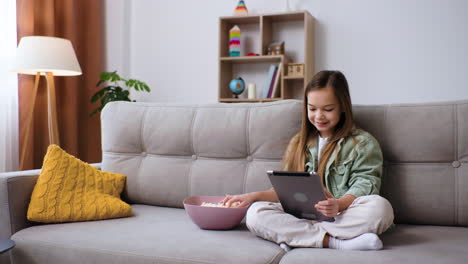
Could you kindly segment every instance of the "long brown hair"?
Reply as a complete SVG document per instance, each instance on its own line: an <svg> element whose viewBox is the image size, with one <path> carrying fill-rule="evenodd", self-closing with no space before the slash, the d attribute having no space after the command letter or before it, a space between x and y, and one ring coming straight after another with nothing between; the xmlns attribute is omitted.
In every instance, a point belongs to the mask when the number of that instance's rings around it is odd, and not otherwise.
<svg viewBox="0 0 468 264"><path fill-rule="evenodd" d="M303 104L302 123L301 130L291 140L283 160L282 167L284 170L299 171L304 171L307 157L308 149L316 142L318 133L317 129L311 124L308 118L308 94L312 91L331 87L339 103L341 112L340 116L340 120L336 126L334 131L322 153L317 172L320 176L323 184L323 179L327 163L331 156L338 142L342 138L346 138L351 135L354 124L352 109L351 99L349 91L348 83L344 75L338 71L321 71L316 74L308 84L305 90Z"/></svg>

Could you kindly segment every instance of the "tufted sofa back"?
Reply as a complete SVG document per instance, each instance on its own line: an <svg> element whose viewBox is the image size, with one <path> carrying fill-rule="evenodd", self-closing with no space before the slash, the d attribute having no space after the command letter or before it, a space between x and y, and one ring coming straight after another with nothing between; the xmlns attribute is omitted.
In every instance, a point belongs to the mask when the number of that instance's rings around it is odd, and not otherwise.
<svg viewBox="0 0 468 264"><path fill-rule="evenodd" d="M282 101L273 103L241 104L182 105L172 104L154 104L119 102L109 103L102 112L102 142L103 156L102 169L127 175L126 197L130 202L173 207L183 207L182 200L190 195L216 195L235 194L266 189L272 187L265 173L266 169L278 169L285 149L289 141L300 129L302 105L300 101Z"/></svg>
<svg viewBox="0 0 468 264"><path fill-rule="evenodd" d="M381 194L392 202L396 217L396 223L409 223L443 225L453 225L468 226L468 100L455 102L362 106L357 105L352 108L358 125L375 136L381 145L384 156L384 173Z"/></svg>
<svg viewBox="0 0 468 264"><path fill-rule="evenodd" d="M271 103L255 104L223 104L201 105L155 104L116 102L108 104L102 114L103 169L128 175L126 197L130 202L175 207L182 207L183 198L192 195L214 195L235 194L271 188L265 170L279 168L282 156L289 140L300 128L302 105L300 101L288 100ZM381 195L391 201L395 211L397 223L405 223L468 226L468 101L443 103L363 106L358 104L353 107L357 125L370 132L380 142L384 156L384 171Z"/></svg>

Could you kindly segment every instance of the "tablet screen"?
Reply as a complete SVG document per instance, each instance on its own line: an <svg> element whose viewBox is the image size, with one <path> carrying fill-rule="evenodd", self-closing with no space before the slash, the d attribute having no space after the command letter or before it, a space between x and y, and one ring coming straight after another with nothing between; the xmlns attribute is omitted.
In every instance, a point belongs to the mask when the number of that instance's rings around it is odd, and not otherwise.
<svg viewBox="0 0 468 264"><path fill-rule="evenodd" d="M323 215L315 209L315 204L323 200L327 199L318 174L314 172L299 172L277 171L267 171L271 183L277 194L284 211L297 217L317 221L334 221L334 217L327 217Z"/></svg>

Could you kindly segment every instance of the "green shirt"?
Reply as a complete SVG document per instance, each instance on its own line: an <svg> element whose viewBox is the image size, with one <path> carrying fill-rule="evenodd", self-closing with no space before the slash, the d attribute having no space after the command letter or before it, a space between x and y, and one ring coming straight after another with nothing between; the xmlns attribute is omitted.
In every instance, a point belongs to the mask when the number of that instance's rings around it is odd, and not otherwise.
<svg viewBox="0 0 468 264"><path fill-rule="evenodd" d="M324 183L329 191L335 198L339 198L347 194L353 195L357 197L374 194L379 194L381 183L383 159L382 153L379 144L375 138L367 132L360 129L354 129L352 132L352 137L348 137L346 140L340 139L334 151L326 165L324 179ZM305 166L307 171L316 171L318 167L318 148L316 143L309 150L308 157L308 161ZM338 162L336 162L336 153L338 153Z"/></svg>

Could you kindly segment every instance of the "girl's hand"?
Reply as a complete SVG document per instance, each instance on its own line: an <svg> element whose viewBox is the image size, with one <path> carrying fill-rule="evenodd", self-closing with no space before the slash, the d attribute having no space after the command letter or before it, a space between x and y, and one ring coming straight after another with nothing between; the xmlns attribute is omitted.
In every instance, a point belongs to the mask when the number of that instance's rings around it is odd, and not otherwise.
<svg viewBox="0 0 468 264"><path fill-rule="evenodd" d="M318 202L315 206L316 209L324 215L328 217L334 217L338 215L339 209L339 203L337 199L331 198L327 198L329 199Z"/></svg>
<svg viewBox="0 0 468 264"><path fill-rule="evenodd" d="M236 207L244 207L249 206L249 205L257 200L257 193L253 192L255 193L249 193L237 195L226 195L226 196L221 203L226 206L229 207L230 207L232 203L239 202L241 203L235 206Z"/></svg>

